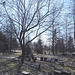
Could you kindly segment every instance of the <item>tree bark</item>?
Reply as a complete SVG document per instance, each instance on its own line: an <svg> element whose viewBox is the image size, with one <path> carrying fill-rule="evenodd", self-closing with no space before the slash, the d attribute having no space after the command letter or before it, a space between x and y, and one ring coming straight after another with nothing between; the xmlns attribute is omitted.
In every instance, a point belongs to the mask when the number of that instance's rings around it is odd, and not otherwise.
<svg viewBox="0 0 75 75"><path fill-rule="evenodd" d="M22 41L20 41L20 45L22 50L21 62L23 65L24 61L25 53L25 48L23 43L22 45Z"/></svg>
<svg viewBox="0 0 75 75"><path fill-rule="evenodd" d="M21 61L22 65L24 62L25 52L23 47L22 52L22 56Z"/></svg>

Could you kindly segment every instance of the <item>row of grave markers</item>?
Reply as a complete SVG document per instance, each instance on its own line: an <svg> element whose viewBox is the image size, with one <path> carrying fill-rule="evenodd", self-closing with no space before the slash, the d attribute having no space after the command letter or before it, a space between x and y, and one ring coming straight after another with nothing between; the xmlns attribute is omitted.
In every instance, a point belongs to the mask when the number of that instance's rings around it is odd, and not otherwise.
<svg viewBox="0 0 75 75"><path fill-rule="evenodd" d="M71 75L71 73L67 71L63 71L55 70L51 73L52 72L44 72L44 74L42 75ZM40 61L44 61L54 63L58 61L60 65L64 66L64 62L61 60L56 59L54 58L48 59L45 57L40 57ZM39 63L36 63L35 66L36 69L40 71L40 67L41 68ZM37 58L34 58L33 61L34 62L36 62ZM28 62L29 61L32 59L28 58ZM31 75L29 74L22 74L25 75ZM34 61L34 60L35 60L36 61Z"/></svg>
<svg viewBox="0 0 75 75"><path fill-rule="evenodd" d="M71 75L71 73L66 71L63 71L55 70L51 73L52 72L44 72L43 75ZM25 71L23 71L22 74L25 75L30 75L30 73Z"/></svg>

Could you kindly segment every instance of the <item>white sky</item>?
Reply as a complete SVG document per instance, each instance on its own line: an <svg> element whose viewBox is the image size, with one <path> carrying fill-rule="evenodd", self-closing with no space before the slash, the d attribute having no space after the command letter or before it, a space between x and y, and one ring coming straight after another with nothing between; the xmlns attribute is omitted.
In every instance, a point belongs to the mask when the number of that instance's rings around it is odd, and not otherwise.
<svg viewBox="0 0 75 75"><path fill-rule="evenodd" d="M64 0L65 3L64 4L65 8L64 8L62 13L64 14L65 13L72 13L73 8L72 7L73 5L73 1L71 0ZM49 36L43 35L41 37L42 41L43 39L44 45L49 45L49 43L47 39L49 38ZM64 33L63 32L63 34L64 34ZM73 34L72 35L73 37Z"/></svg>
<svg viewBox="0 0 75 75"><path fill-rule="evenodd" d="M65 8L63 9L63 13L72 12L72 9L70 7L68 10L68 4L69 6L73 6L73 5L72 1L74 0L64 0L65 4L64 3ZM41 35L41 39L43 40L44 44L47 44L48 46L48 39L47 41L48 38L49 37L45 35ZM7 0L0 0L2 2ZM39 38L37 38L33 41L35 41ZM58 1L59 1L60 0L58 0Z"/></svg>

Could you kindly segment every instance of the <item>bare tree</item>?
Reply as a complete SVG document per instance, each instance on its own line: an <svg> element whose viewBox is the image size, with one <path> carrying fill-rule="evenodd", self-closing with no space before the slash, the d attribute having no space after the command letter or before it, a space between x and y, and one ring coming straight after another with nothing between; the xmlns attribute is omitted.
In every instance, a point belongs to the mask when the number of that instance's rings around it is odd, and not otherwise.
<svg viewBox="0 0 75 75"><path fill-rule="evenodd" d="M61 22L61 18L63 18L61 16L62 15L62 10L64 5L64 1L62 0L62 3L60 3L59 7L57 6L57 3L55 3L55 5L53 6L53 8L52 8L52 14L49 16L50 17L50 21L52 21L52 26L48 29L49 35L48 36L52 37L52 53L55 54L56 51L54 47L55 46L55 42L56 42L56 34L58 33L56 30L58 30L59 28L61 28L62 24L61 23L63 23ZM50 35L50 32L52 35ZM58 2L59 3L59 2ZM50 23L51 23L51 22Z"/></svg>
<svg viewBox="0 0 75 75"><path fill-rule="evenodd" d="M75 0L73 0L74 2L73 13L74 25L74 45L75 43Z"/></svg>
<svg viewBox="0 0 75 75"><path fill-rule="evenodd" d="M12 28L15 34L15 35L19 42L22 50L22 63L24 62L24 58L26 49L25 50L26 45L32 41L40 35L49 29L53 24L55 20L59 14L61 12L57 12L60 11L62 7L61 6L59 7L54 7L58 2L55 1L57 0L52 1L54 0L10 0L12 1L8 0L5 2L3 2L3 6L6 12L5 12L7 16L10 20L9 21L13 24ZM26 42L27 38L30 34L30 38L29 41ZM54 18L52 18L52 15L53 13L56 14ZM13 12L8 12L11 11ZM56 9L57 8L59 9Z"/></svg>

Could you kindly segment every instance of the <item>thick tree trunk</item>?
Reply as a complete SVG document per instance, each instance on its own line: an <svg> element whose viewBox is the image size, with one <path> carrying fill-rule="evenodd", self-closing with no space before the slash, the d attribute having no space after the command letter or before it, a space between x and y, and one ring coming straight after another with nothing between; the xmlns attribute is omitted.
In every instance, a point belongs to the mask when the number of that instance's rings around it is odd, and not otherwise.
<svg viewBox="0 0 75 75"><path fill-rule="evenodd" d="M22 52L21 64L22 63L24 63L25 51L23 47Z"/></svg>
<svg viewBox="0 0 75 75"><path fill-rule="evenodd" d="M22 51L21 63L23 64L24 62L25 53L25 49L24 44L23 45L21 41L20 40L20 44Z"/></svg>

